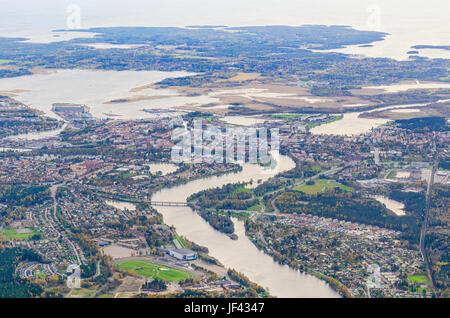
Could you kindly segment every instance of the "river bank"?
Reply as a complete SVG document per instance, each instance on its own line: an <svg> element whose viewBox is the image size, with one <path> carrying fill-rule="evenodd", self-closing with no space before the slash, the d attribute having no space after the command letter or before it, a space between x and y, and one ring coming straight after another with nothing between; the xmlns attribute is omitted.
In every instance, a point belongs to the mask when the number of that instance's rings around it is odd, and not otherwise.
<svg viewBox="0 0 450 318"><path fill-rule="evenodd" d="M238 237L237 241L233 240L226 235L215 230L211 226L189 207L154 207L163 216L165 224L175 227L177 232L191 241L208 248L210 255L218 260L227 268L232 268L248 277L252 281L265 288L272 295L278 297L298 298L327 297L339 297L339 295L330 285L314 276L299 272L290 268L286 265L281 265L274 261L273 258L258 249L245 234L245 227L242 221L235 222L235 232ZM242 164L242 171L217 177L210 177L167 189L161 190L153 195L152 200L159 201L168 201L176 199L181 202L186 201L189 196L200 191L225 185L230 183L247 182L260 179L264 181L277 174L294 168L295 164L289 157L280 156L278 170L268 173L263 171L258 165Z"/></svg>

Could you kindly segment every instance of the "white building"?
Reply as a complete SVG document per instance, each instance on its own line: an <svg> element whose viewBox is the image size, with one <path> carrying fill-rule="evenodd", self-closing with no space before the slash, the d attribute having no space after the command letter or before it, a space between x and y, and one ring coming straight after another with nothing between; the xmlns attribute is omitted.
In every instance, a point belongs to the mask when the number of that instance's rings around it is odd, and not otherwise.
<svg viewBox="0 0 450 318"><path fill-rule="evenodd" d="M194 260L198 258L198 254L196 252L186 249L182 248L180 249L176 248L178 249L168 249L167 252L169 255L179 260L188 261Z"/></svg>

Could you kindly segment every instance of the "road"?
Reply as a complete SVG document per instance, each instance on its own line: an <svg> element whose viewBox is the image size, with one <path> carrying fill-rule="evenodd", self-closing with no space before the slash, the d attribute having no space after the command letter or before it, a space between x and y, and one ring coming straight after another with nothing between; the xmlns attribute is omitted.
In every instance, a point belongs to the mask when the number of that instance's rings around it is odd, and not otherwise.
<svg viewBox="0 0 450 318"><path fill-rule="evenodd" d="M437 171L439 162L439 154L436 154L432 172L427 186L425 216L422 225L420 237L420 250L426 266L427 272L431 286L432 291L434 295L436 295L433 278L431 269L426 251L425 244L425 240L427 232L431 205L431 193L434 182L435 175Z"/></svg>
<svg viewBox="0 0 450 318"><path fill-rule="evenodd" d="M57 189L63 184L57 184L59 185L55 185L50 188L51 194L51 196L53 200L53 208L54 218L52 218L52 220L49 219L47 213L48 211L45 212L45 217L47 221L51 227L58 235L62 237L71 248L72 249L75 256L76 256L78 265L82 265L81 258L75 246L72 241L69 240L69 239L56 229L53 224L57 217L56 218L57 212L57 202L56 197Z"/></svg>

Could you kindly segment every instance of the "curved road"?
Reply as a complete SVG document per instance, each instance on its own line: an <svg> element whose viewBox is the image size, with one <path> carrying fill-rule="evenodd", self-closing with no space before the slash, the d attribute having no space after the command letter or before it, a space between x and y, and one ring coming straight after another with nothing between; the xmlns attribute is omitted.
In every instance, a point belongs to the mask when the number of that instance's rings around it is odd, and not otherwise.
<svg viewBox="0 0 450 318"><path fill-rule="evenodd" d="M63 184L57 184L59 185L55 185L50 188L51 192L51 196L53 200L54 219L51 220L48 218L47 211L45 213L45 217L47 221L53 230L66 241L66 242L72 249L75 256L76 256L78 265L82 265L81 258L75 246L72 241L70 241L67 237L63 235L55 228L53 224L55 219L56 219L57 209L57 202L56 197L57 189Z"/></svg>

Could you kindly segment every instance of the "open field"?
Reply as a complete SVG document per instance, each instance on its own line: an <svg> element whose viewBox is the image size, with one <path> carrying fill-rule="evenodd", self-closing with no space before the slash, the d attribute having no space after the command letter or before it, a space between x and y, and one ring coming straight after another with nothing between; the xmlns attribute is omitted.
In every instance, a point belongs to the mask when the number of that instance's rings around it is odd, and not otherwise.
<svg viewBox="0 0 450 318"><path fill-rule="evenodd" d="M29 240L33 235L40 234L39 232L33 229L32 229L28 232L18 232L17 229L11 228L4 228L0 233L0 239L11 240Z"/></svg>
<svg viewBox="0 0 450 318"><path fill-rule="evenodd" d="M176 281L180 281L189 278L193 277L193 275L185 271L180 270L163 265L155 263L148 261L139 261L125 261L117 264L118 268L147 278L159 279L167 282Z"/></svg>
<svg viewBox="0 0 450 318"><path fill-rule="evenodd" d="M250 211L255 212L259 212L261 211L261 207L258 203L258 205L254 205L254 206L248 208L247 210Z"/></svg>
<svg viewBox="0 0 450 318"><path fill-rule="evenodd" d="M226 80L220 80L217 82L228 82L226 81L235 82L240 82L257 79L258 77L259 79L260 75L259 73L247 73L239 72L238 74Z"/></svg>
<svg viewBox="0 0 450 318"><path fill-rule="evenodd" d="M297 191L301 191L307 194L315 194L325 192L333 188L337 187L345 191L353 191L353 188L346 186L343 185L333 180L316 180L313 185L303 185L294 189Z"/></svg>
<svg viewBox="0 0 450 318"><path fill-rule="evenodd" d="M412 283L426 284L427 282L427 277L424 275L408 275L408 280Z"/></svg>
<svg viewBox="0 0 450 318"><path fill-rule="evenodd" d="M285 119L283 120L295 119L295 118L303 116L305 114L285 114L279 113L281 114L271 114L270 117L278 119Z"/></svg>
<svg viewBox="0 0 450 318"><path fill-rule="evenodd" d="M248 212L236 212L226 211L228 212L222 211L216 211L220 214L229 216L234 218L243 219L248 219L250 215Z"/></svg>
<svg viewBox="0 0 450 318"><path fill-rule="evenodd" d="M312 123L307 125L308 128L310 129L316 127L320 125L328 124L333 122L336 121L340 120L344 117L342 115L338 115L326 121L317 123Z"/></svg>
<svg viewBox="0 0 450 318"><path fill-rule="evenodd" d="M65 297L70 298L92 298L96 295L96 291L94 290L83 288L79 289L74 289Z"/></svg>
<svg viewBox="0 0 450 318"><path fill-rule="evenodd" d="M232 192L235 193L249 192L249 193L253 191L252 189L243 187L239 187Z"/></svg>

